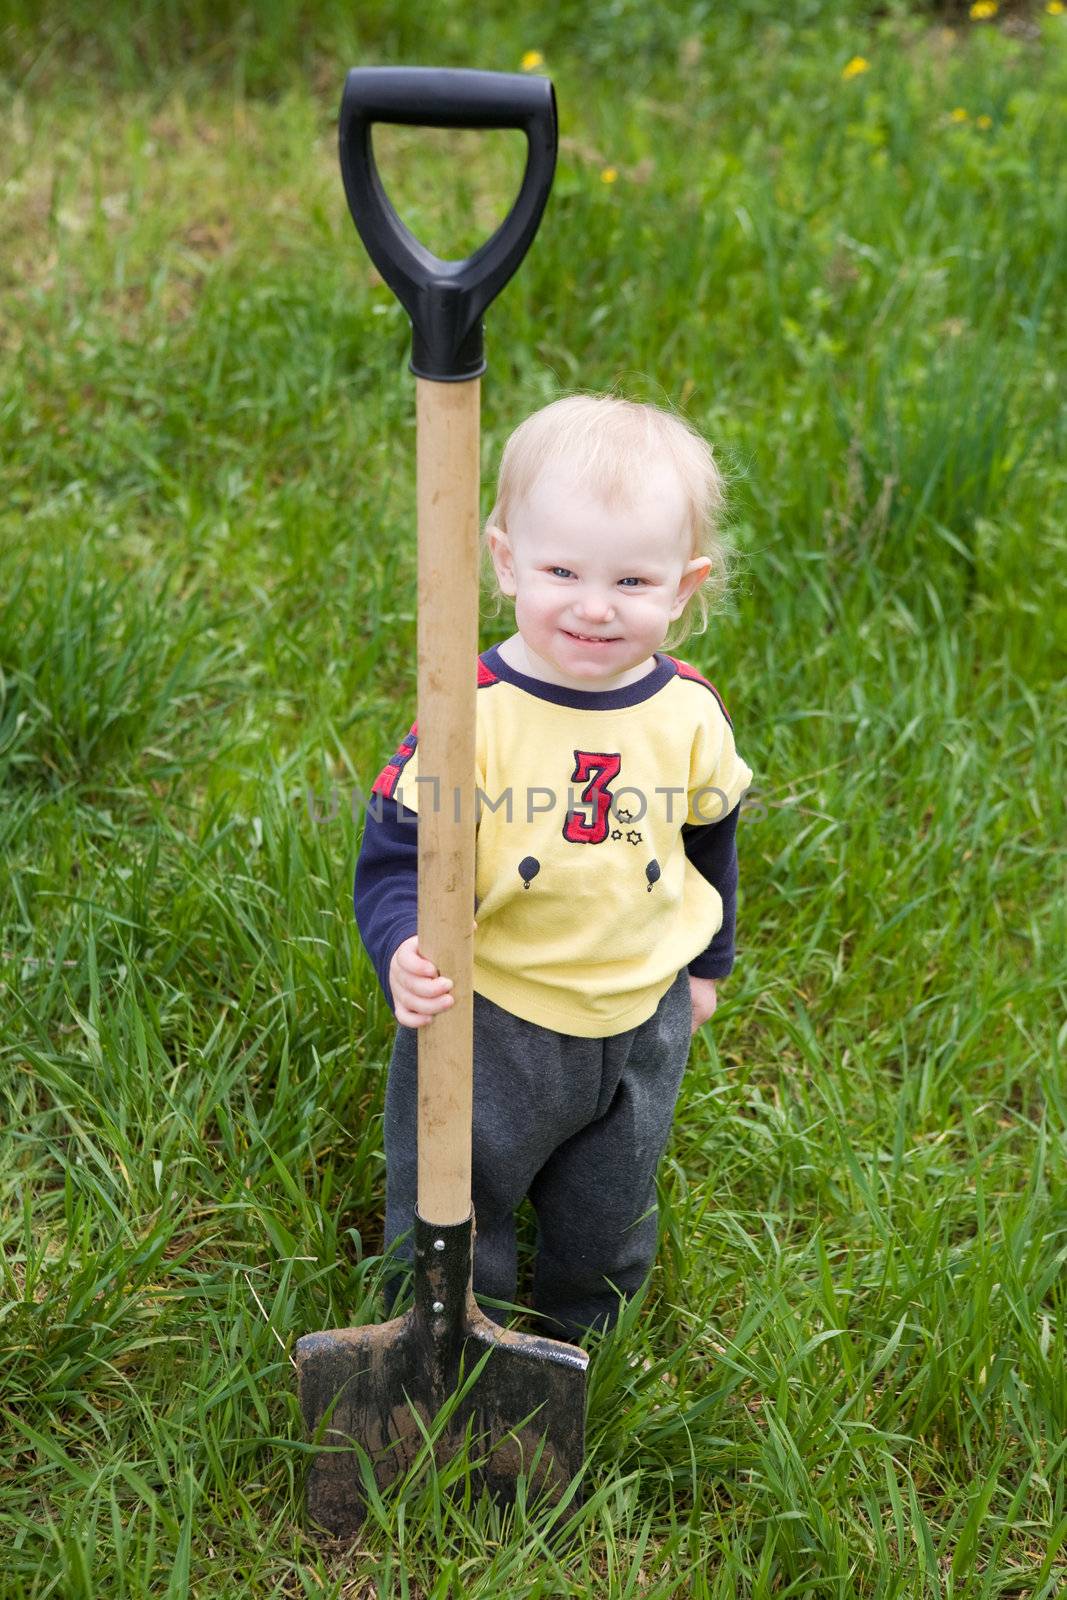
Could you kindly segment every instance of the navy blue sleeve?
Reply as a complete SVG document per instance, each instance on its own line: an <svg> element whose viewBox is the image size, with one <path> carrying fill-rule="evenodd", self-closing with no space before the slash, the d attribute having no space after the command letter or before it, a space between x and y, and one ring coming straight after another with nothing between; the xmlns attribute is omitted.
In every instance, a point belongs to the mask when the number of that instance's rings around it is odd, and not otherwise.
<svg viewBox="0 0 1067 1600"><path fill-rule="evenodd" d="M359 932L390 1008L396 1012L387 976L392 956L400 943L417 931L417 814L397 802L374 796L366 811L363 837L355 874L354 907Z"/></svg>
<svg viewBox="0 0 1067 1600"><path fill-rule="evenodd" d="M702 875L719 892L723 906L723 920L720 928L704 951L688 964L690 975L705 978L720 978L728 975L734 966L735 946L736 895L738 879L738 861L736 845L736 831L740 808L739 803L727 816L716 822L705 825L685 824L682 830L684 848L688 858Z"/></svg>

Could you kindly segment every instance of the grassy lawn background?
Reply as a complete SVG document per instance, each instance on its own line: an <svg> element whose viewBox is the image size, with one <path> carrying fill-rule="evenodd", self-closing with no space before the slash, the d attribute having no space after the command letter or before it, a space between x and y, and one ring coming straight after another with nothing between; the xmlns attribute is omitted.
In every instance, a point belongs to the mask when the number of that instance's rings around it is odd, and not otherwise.
<svg viewBox="0 0 1067 1600"><path fill-rule="evenodd" d="M966 7L562 4L527 22L506 6L274 3L251 10L174 1L79 20L73 9L11 3L0 26L0 1095L0 1596L863 1596L1054 1597L1067 1585L1067 1089L1064 1078L1064 329L1066 17L1034 4L972 21ZM483 429L485 510L503 439L525 413L562 391L611 388L680 406L710 437L727 469L738 582L708 631L681 650L723 690L763 802L742 821L738 964L693 1052L661 1185L662 1248L647 1298L592 1358L586 1505L509 1515L450 1500L425 1466L373 1514L355 1552L312 1541L301 1525L305 1454L290 1351L302 1331L375 1319L384 1184L380 1115L393 1024L355 930L350 890L366 789L414 715L414 396L406 318L369 266L345 210L336 160L335 114L347 65L409 61L516 71L530 50L557 84L560 168L535 247L488 317ZM381 157L402 213L436 249L466 253L511 202L522 161L519 136L392 134ZM506 614L483 627L482 646L510 631Z"/></svg>

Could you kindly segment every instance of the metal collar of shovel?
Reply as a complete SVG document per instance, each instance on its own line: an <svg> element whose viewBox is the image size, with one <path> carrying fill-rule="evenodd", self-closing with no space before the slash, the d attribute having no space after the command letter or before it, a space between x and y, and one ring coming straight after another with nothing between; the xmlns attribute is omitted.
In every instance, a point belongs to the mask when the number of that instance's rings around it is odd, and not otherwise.
<svg viewBox="0 0 1067 1600"><path fill-rule="evenodd" d="M306 1334L296 1344L300 1404L308 1431L323 1447L313 1458L307 1488L309 1519L338 1537L356 1533L365 1519L367 1494L361 1458L381 1489L405 1474L431 1439L436 1462L467 1448L472 1481L502 1503L512 1499L520 1473L526 1475L530 1497L558 1501L570 1487L577 1500L583 1464L587 1354L575 1345L504 1329L483 1314L472 1294L475 1222L471 1207L475 711L478 592L479 384L483 367L481 314L517 268L537 229L552 184L557 138L553 85L544 78L438 69L353 69L346 81L340 120L341 164L349 207L371 258L412 317L417 409L418 584L418 719L421 771L438 779L434 802L418 805L418 948L453 979L453 1004L418 1029L418 1199L413 1223L415 1304L410 1313L381 1324ZM442 261L420 245L389 205L374 164L369 128L376 121L432 126L521 128L529 141L526 169L517 201L494 235L465 262ZM437 793L456 794L456 805L437 803Z"/></svg>

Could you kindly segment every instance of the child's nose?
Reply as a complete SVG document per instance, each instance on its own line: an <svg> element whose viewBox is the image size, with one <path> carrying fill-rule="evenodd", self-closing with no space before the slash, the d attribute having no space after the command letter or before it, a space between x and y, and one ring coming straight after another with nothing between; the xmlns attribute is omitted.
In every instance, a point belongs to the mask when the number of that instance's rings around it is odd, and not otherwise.
<svg viewBox="0 0 1067 1600"><path fill-rule="evenodd" d="M579 607L580 613L591 620L609 620L614 612L613 602L608 596L594 593L588 593L582 597Z"/></svg>

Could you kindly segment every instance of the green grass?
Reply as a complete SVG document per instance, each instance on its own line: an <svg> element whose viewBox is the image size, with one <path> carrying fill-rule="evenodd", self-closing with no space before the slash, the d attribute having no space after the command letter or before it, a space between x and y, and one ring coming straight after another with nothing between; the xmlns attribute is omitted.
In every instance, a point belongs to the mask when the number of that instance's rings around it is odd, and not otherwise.
<svg viewBox="0 0 1067 1600"><path fill-rule="evenodd" d="M1067 1587L1067 1081L1064 1064L1065 426L1062 402L1067 18L1016 5L988 24L899 5L558 5L534 25L508 10L286 3L246 9L173 0L81 21L73 9L12 3L0 28L0 191L0 1097L0 1596L85 1597L771 1596L1051 1600ZM585 1504L499 1513L463 1495L464 1461L436 1473L424 1459L373 1511L356 1549L315 1542L301 1521L306 1450L291 1355L302 1331L377 1319L384 1181L380 1115L393 1023L357 937L350 898L364 791L410 721L414 702L414 401L405 318L370 269L343 205L333 123L346 65L417 60L509 70L540 49L560 99L562 149L553 196L531 256L489 314L483 433L486 510L502 439L527 411L571 386L670 400L707 432L727 469L739 581L710 629L682 651L723 689L762 800L742 825L738 964L693 1052L661 1185L662 1249L646 1296L592 1353ZM442 249L469 250L511 201L518 153L511 137L402 135L381 142L392 191L417 230Z"/></svg>

